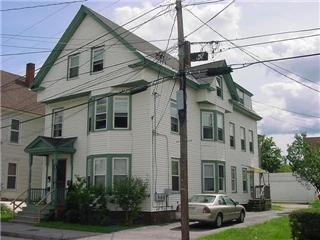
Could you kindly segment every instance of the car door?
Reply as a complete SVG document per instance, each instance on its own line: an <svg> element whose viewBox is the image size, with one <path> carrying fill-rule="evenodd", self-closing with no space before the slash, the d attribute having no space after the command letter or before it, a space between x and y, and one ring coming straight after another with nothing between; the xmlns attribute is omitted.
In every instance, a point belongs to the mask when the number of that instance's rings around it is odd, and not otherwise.
<svg viewBox="0 0 320 240"><path fill-rule="evenodd" d="M238 211L235 203L232 199L227 196L223 196L224 200L226 203L228 210L228 219L231 220L235 219L239 217L239 211Z"/></svg>
<svg viewBox="0 0 320 240"><path fill-rule="evenodd" d="M227 204L225 200L224 196L219 196L219 202L218 200L219 207L219 211L222 212L223 216L223 221L229 221L231 216L230 217L231 212L228 205Z"/></svg>

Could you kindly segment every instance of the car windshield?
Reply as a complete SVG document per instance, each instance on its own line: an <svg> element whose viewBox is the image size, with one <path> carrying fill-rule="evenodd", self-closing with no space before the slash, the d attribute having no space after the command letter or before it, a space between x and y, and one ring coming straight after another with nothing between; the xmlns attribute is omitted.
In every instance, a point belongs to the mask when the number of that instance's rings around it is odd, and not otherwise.
<svg viewBox="0 0 320 240"><path fill-rule="evenodd" d="M189 202L196 203L212 203L215 199L216 197L215 196L201 195L195 195L193 196L192 196L190 200L189 201Z"/></svg>

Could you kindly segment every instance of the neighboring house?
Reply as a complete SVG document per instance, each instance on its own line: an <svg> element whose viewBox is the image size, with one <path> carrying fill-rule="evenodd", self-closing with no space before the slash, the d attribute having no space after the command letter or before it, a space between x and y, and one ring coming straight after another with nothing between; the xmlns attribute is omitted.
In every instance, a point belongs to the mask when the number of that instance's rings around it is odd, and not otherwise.
<svg viewBox="0 0 320 240"><path fill-rule="evenodd" d="M1 199L8 199L23 198L27 195L22 193L28 189L29 155L24 152L25 147L39 134L43 134L44 122L43 118L21 124L23 121L40 116L44 114L44 104L37 103L36 94L29 89L34 77L34 64L30 63L27 66L26 78L12 73L1 71L1 107L0 111L1 123ZM33 169L32 182L34 187L41 188L42 161L35 157Z"/></svg>
<svg viewBox="0 0 320 240"><path fill-rule="evenodd" d="M320 137L305 137L305 141L309 144L312 146L311 147L315 148L319 148L320 146Z"/></svg>
<svg viewBox="0 0 320 240"><path fill-rule="evenodd" d="M88 184L112 187L115 180L131 175L146 179L149 183L150 198L144 201L142 210L147 216L163 214L175 209L180 200L179 128L176 95L179 85L176 79L178 64L177 60L149 43L88 8L83 5L35 78L32 89L37 92L38 101L46 104L46 114L50 114L45 119L45 133L32 141L26 149L30 156L45 156L46 162L43 166L43 189L47 186L49 177L53 201L60 202L58 189L64 189L68 180L75 181L75 175L86 177ZM234 82L230 74L214 77L205 76L203 69L226 65L225 60L191 68L192 75L187 75L188 135L188 152L189 194L220 192L226 193L241 203L247 203L254 195L254 187L258 182L258 176L254 171L259 167L257 135L257 121L261 119L252 109L251 98L252 94ZM71 52L67 50L84 45L83 49ZM153 84L148 89L144 86ZM160 80L162 84L156 85Z"/></svg>

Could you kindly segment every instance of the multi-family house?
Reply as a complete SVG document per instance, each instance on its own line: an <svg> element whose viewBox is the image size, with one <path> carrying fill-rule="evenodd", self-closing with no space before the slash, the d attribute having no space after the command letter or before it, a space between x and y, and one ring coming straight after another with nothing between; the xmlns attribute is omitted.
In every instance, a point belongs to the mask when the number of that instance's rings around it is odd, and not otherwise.
<svg viewBox="0 0 320 240"><path fill-rule="evenodd" d="M1 122L1 199L7 199L24 198L28 189L29 155L24 152L25 147L37 136L43 134L44 129L44 119L41 118L27 122L26 121L44 115L44 105L37 102L36 93L32 92L30 88L34 76L35 64L29 63L26 68L26 77L22 77L18 75L1 70L1 106L0 110ZM33 168L33 174L31 179L33 187L37 188L41 187L42 161L35 157Z"/></svg>
<svg viewBox="0 0 320 240"><path fill-rule="evenodd" d="M146 179L149 184L150 197L143 202L142 211L149 216L165 215L176 208L180 200L180 142L176 93L179 88L177 77L178 61L173 57L127 30L86 7L82 6L35 78L32 89L37 92L38 101L46 105L45 131L44 136L39 136L27 146L26 150L30 155L30 160L35 156L45 156L43 168L43 188L50 186L52 193L51 200L60 201L58 194L53 190L66 187L67 180L74 181L76 175L87 178L87 184L111 187L115 180L131 175ZM240 203L247 203L254 195L254 187L258 182L258 176L254 171L259 168L257 139L257 121L261 119L252 109L251 98L252 94L234 82L230 74L212 77L203 74L208 67L226 66L225 60L191 68L191 73L187 77L187 102L189 194L219 192L227 193Z"/></svg>

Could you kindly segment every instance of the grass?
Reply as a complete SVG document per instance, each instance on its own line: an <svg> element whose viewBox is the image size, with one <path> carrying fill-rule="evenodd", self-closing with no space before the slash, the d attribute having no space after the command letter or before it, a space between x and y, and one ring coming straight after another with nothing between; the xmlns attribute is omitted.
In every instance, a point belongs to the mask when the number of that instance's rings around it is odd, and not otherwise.
<svg viewBox="0 0 320 240"><path fill-rule="evenodd" d="M60 229L71 230L80 231L93 232L106 233L110 233L124 230L132 228L138 227L137 225L129 226L112 225L108 226L101 226L87 225L79 224L67 223L59 221L51 221L47 222L41 222L37 224L34 225L36 226L49 228Z"/></svg>
<svg viewBox="0 0 320 240"><path fill-rule="evenodd" d="M5 205L4 204L0 204L1 212L0 210L1 214L1 217L0 215L1 222L9 222L12 218L13 215L12 210Z"/></svg>
<svg viewBox="0 0 320 240"><path fill-rule="evenodd" d="M283 209L283 207L279 205L275 204L272 204L271 209L277 211L282 211Z"/></svg>
<svg viewBox="0 0 320 240"><path fill-rule="evenodd" d="M276 218L261 224L258 224L244 228L234 228L223 231L219 233L206 236L198 239L203 240L212 240L210 239L219 240L246 240L250 239L255 240L271 240L275 239L280 240L291 240L291 230L289 224L289 220L288 216Z"/></svg>

